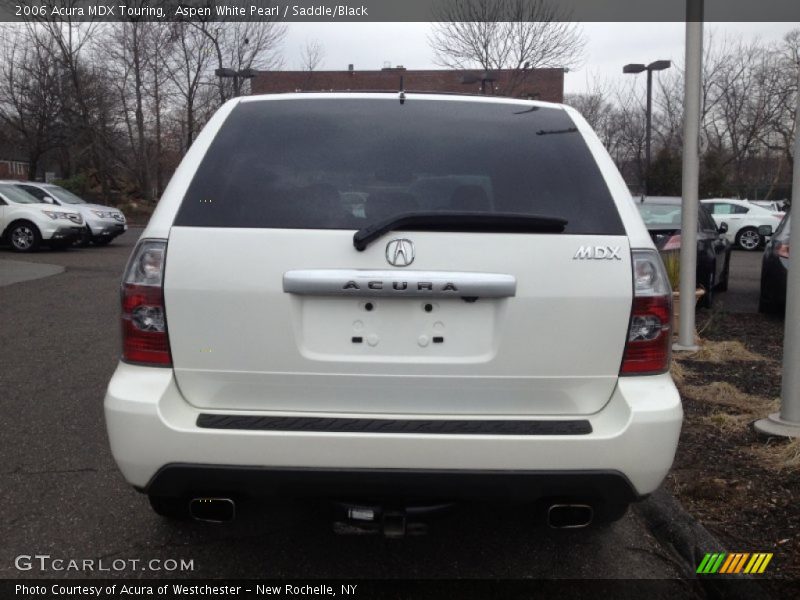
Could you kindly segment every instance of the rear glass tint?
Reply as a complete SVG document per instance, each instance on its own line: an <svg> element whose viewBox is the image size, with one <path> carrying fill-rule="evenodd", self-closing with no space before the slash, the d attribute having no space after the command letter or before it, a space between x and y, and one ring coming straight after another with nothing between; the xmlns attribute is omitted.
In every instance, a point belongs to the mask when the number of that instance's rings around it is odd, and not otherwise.
<svg viewBox="0 0 800 600"><path fill-rule="evenodd" d="M663 204L648 202L636 204L641 216L648 230L680 230L682 226L682 205L677 203ZM707 208L702 205L698 207L698 229L716 232L717 228Z"/></svg>
<svg viewBox="0 0 800 600"><path fill-rule="evenodd" d="M243 102L228 116L199 166L185 196L175 222L178 226L329 229L358 229L394 215L420 211L451 211L508 212L567 218L566 233L597 234L625 233L606 183L572 120L562 109L510 104L435 100L411 96L402 105L396 97L327 99L309 98Z"/></svg>

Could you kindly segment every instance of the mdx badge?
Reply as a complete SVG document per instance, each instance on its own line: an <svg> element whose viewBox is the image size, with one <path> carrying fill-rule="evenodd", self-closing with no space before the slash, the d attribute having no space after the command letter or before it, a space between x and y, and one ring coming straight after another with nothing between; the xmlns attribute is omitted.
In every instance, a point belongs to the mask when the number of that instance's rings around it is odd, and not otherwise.
<svg viewBox="0 0 800 600"><path fill-rule="evenodd" d="M581 246L577 251L573 257L573 260L581 260L585 259L594 260L622 260L620 253L620 247L602 246Z"/></svg>
<svg viewBox="0 0 800 600"><path fill-rule="evenodd" d="M404 267L409 265L414 261L415 255L414 245L409 239L394 239L387 243L385 254L388 263L397 267Z"/></svg>

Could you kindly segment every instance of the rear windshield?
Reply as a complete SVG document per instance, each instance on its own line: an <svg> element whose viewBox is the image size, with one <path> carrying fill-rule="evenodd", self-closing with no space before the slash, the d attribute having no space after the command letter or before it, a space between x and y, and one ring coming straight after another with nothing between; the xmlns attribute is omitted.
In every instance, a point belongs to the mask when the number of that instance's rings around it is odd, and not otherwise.
<svg viewBox="0 0 800 600"><path fill-rule="evenodd" d="M681 217L682 211L680 205L654 204L639 204L637 206L645 224L650 229L654 229L663 228L668 229L681 227Z"/></svg>
<svg viewBox="0 0 800 600"><path fill-rule="evenodd" d="M357 229L399 214L421 211L509 212L566 218L566 233L619 235L625 233L607 186L575 125L564 110L526 105L434 100L410 96L403 104L394 96L385 98L301 99L243 102L232 111L209 148L188 189L174 224L181 226L334 229Z"/></svg>
<svg viewBox="0 0 800 600"><path fill-rule="evenodd" d="M680 230L682 227L682 206L679 204L668 204L642 203L637 205L641 216L648 230L654 231L663 230ZM716 226L710 214L704 206L700 205L698 208L698 229L716 231Z"/></svg>

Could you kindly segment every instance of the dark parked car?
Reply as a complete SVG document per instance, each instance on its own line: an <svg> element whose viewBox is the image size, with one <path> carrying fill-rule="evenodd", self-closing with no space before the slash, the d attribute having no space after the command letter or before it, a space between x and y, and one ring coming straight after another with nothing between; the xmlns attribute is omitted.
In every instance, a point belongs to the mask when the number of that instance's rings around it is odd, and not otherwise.
<svg viewBox="0 0 800 600"><path fill-rule="evenodd" d="M729 276L731 245L725 235L728 227L724 224L717 227L707 208L699 204L698 227L697 271L696 276L697 284L706 291L700 303L708 308L712 305L715 291L727 291ZM681 197L648 197L634 199L658 251L678 250L681 243Z"/></svg>
<svg viewBox="0 0 800 600"><path fill-rule="evenodd" d="M759 303L759 312L775 314L781 314L785 309L787 273L789 260L790 244L790 221L791 215L789 212L784 218L766 246L762 262L761 283Z"/></svg>

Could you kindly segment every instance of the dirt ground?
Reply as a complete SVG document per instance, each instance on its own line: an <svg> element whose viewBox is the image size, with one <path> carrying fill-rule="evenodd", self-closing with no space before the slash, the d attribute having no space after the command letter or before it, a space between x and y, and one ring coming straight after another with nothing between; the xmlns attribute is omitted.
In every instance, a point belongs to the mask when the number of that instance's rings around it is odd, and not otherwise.
<svg viewBox="0 0 800 600"><path fill-rule="evenodd" d="M779 409L783 321L756 314L727 314L719 312L698 311L698 330L703 343L699 353L675 356L673 371L684 402L685 419L675 464L666 484L687 509L732 552L774 552L774 557L766 572L771 577L798 579L800 575L800 441L760 437L753 431L752 422Z"/></svg>

